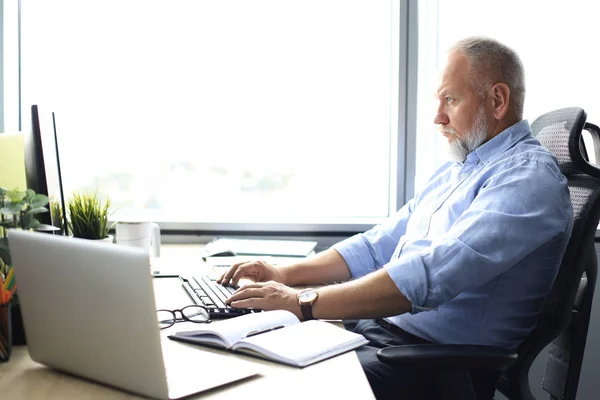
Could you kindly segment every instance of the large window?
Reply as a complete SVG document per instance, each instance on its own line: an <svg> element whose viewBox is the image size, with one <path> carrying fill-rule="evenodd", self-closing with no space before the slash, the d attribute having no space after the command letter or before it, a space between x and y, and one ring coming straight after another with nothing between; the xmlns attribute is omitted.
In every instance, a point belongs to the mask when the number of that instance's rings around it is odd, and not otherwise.
<svg viewBox="0 0 600 400"><path fill-rule="evenodd" d="M18 21L19 5L17 1L12 1L4 0L0 1L1 15L0 23L1 27L0 32L0 57L1 61L0 88L0 132L16 133L19 129L19 82L18 78L19 68L19 51L18 46L19 26Z"/></svg>
<svg viewBox="0 0 600 400"><path fill-rule="evenodd" d="M506 0L502 2L474 0L421 0L419 4L419 75L417 137L417 188L422 187L426 180L446 159L444 139L433 124L436 107L434 96L438 84L436 73L445 61L446 50L456 41L468 36L481 35L494 38L513 48L520 56L524 65L526 77L526 96L524 116L530 122L543 113L559 108L577 106L586 110L589 122L600 123L600 103L597 96L600 91L598 37L597 17L600 13L600 3L595 1Z"/></svg>
<svg viewBox="0 0 600 400"><path fill-rule="evenodd" d="M399 2L395 1L349 0L113 1L67 1L23 0L21 13L22 93L23 129L28 129L29 107L33 104L55 112L66 195L77 189L97 190L110 196L120 215L148 215L153 220L176 222L349 222L381 220L396 208L395 134L397 136Z"/></svg>
<svg viewBox="0 0 600 400"><path fill-rule="evenodd" d="M501 7L491 1L312 0L152 1L112 1L21 0L21 91L22 129L28 129L30 104L56 113L66 194L78 189L96 189L111 196L120 215L144 215L183 230L197 223L216 228L227 222L244 229L247 223L310 225L309 230L340 226L368 227L389 215L446 160L445 143L434 124L436 79L449 45L472 34L493 37L516 49L524 62L527 88L525 116L530 122L543 113L559 107L580 106L588 112L588 121L600 122L600 104L594 99L600 90L595 20L600 8L594 1L505 1ZM5 128L12 115L10 97L18 90L15 81L5 76L16 67L14 41L4 40ZM5 1L4 18L14 14L14 2ZM410 76L418 69L418 79Z"/></svg>

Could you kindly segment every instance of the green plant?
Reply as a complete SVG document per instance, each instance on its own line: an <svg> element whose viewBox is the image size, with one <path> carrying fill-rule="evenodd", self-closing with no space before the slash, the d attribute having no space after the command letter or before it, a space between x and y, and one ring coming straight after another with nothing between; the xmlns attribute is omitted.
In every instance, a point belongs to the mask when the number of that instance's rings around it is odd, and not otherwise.
<svg viewBox="0 0 600 400"><path fill-rule="evenodd" d="M7 230L10 228L16 228L26 230L38 228L41 224L34 216L49 211L46 207L49 201L47 196L41 194L37 194L32 190L21 191L17 190L8 190L4 188L0 188L0 272L5 272L7 266L12 265L12 262L8 246Z"/></svg>
<svg viewBox="0 0 600 400"><path fill-rule="evenodd" d="M68 223L68 227L71 234L76 237L88 239L105 239L113 225L109 225L109 220L111 203L110 199L104 199L96 193L87 193L75 192L67 204L69 218Z"/></svg>

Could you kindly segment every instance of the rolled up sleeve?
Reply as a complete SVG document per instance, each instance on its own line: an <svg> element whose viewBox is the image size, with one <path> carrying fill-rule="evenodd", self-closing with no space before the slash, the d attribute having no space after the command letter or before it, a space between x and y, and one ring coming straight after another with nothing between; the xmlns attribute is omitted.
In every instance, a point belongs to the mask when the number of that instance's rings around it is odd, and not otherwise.
<svg viewBox="0 0 600 400"><path fill-rule="evenodd" d="M332 246L344 259L349 268L352 278L358 278L381 268L388 263L398 245L400 239L405 233L408 220L413 210L414 204L414 199L407 203L390 218L385 223L378 225L367 231L353 236Z"/></svg>

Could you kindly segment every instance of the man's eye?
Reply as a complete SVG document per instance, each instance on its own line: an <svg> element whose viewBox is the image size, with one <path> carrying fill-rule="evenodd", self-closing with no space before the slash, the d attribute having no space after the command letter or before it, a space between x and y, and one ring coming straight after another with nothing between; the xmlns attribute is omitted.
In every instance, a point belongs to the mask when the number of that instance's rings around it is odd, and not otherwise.
<svg viewBox="0 0 600 400"><path fill-rule="evenodd" d="M454 99L451 97L447 97L445 98L447 102L448 103L449 103L453 101Z"/></svg>

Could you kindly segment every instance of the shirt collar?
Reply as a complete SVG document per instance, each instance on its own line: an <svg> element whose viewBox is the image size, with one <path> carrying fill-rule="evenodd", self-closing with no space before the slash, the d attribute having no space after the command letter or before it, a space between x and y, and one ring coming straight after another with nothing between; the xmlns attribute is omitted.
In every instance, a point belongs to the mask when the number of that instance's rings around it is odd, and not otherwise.
<svg viewBox="0 0 600 400"><path fill-rule="evenodd" d="M527 120L522 120L507 128L491 139L480 146L468 155L467 162L470 161L469 158L478 158L485 163L496 156L498 154L502 153L527 136L531 134L531 130Z"/></svg>

